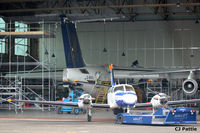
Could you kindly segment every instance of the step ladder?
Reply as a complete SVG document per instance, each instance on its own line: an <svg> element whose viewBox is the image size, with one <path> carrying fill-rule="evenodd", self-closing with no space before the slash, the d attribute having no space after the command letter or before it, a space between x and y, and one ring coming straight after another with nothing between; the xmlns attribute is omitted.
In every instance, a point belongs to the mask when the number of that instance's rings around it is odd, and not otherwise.
<svg viewBox="0 0 200 133"><path fill-rule="evenodd" d="M106 101L106 99L108 88L98 88L96 98L95 103L105 103Z"/></svg>

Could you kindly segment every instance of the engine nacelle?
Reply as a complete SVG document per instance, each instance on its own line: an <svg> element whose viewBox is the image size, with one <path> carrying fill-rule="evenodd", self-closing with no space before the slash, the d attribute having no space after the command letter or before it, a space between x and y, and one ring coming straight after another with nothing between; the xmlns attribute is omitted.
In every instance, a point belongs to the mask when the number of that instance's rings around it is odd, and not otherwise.
<svg viewBox="0 0 200 133"><path fill-rule="evenodd" d="M192 79L187 79L183 82L182 86L183 92L187 95L194 95L198 89L198 84L196 80Z"/></svg>
<svg viewBox="0 0 200 133"><path fill-rule="evenodd" d="M152 96L151 102L154 109L159 108L163 106L165 106L165 105L168 101L169 96L167 96L167 95L163 93L160 93L158 94L153 97Z"/></svg>
<svg viewBox="0 0 200 133"><path fill-rule="evenodd" d="M78 102L79 109L80 108L91 108L92 102L92 100L94 100L94 98L92 98L92 96L88 94L84 94L80 96Z"/></svg>

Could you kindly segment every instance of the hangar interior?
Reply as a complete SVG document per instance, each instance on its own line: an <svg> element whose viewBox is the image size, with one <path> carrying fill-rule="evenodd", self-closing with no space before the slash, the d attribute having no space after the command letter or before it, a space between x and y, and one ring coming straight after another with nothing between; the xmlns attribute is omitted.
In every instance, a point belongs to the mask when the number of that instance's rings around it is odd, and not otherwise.
<svg viewBox="0 0 200 133"><path fill-rule="evenodd" d="M117 66L130 67L135 60L139 61L139 66L143 68L162 68L166 69L173 68L199 68L200 64L199 60L200 56L200 23L200 0L101 0L9 0L11 1L1 0L0 3L0 69L1 76L0 101L0 108L9 108L16 107L4 102L9 98L19 98L23 99L27 98L32 100L36 99L49 101L62 99L62 97L67 97L67 90L63 87L62 80L62 71L66 66L62 36L61 25L58 15L65 14L71 22L75 24L83 57L86 64L104 65L109 64L114 64ZM139 102L147 102L153 95L146 89L147 87L159 92L164 92L171 96L173 100L199 98L200 94L198 90L194 96L186 96L181 89L183 80L183 76L173 76L165 83L163 78L155 79L149 83L134 85L140 97ZM133 83L131 79L125 79L125 83ZM137 82L149 80L144 78ZM199 76L197 72L197 82ZM37 107L43 109L43 107Z"/></svg>

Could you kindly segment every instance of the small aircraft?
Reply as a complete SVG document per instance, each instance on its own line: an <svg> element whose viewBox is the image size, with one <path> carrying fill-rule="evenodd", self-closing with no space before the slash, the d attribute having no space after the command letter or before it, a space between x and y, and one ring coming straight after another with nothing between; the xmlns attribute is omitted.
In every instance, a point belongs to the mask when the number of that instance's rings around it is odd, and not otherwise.
<svg viewBox="0 0 200 133"><path fill-rule="evenodd" d="M70 102L64 102L48 101L44 101L24 100L20 100L10 99L7 101L12 102L20 102L33 103L49 105L63 106L67 106L83 108L88 110L87 117L88 122L90 122L92 118L92 111L90 111L94 108L99 108L112 109L114 114L116 115L124 112L129 113L131 109L138 108L143 108L152 107L153 109L154 110L161 107L165 106L176 105L194 103L199 103L200 99L186 100L173 101L169 101L169 97L165 94L163 93L159 93L157 94L152 98L150 103L137 103L137 95L134 88L130 85L126 84L120 84L116 85L114 81L113 68L113 64L109 66L111 77L111 81L112 85L109 89L107 95L107 104L103 104L93 103L94 98L89 94L82 94L79 98L78 103Z"/></svg>

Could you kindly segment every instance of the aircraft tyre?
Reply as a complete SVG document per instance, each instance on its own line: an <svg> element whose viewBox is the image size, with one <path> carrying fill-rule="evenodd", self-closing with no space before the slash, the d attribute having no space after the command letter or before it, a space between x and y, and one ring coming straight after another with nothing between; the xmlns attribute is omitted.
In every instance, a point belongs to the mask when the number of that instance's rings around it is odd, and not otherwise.
<svg viewBox="0 0 200 133"><path fill-rule="evenodd" d="M87 114L88 118L87 116L88 120L88 122L91 122L92 116L88 115Z"/></svg>
<svg viewBox="0 0 200 133"><path fill-rule="evenodd" d="M119 115L117 119L116 124L122 124L123 122L123 116L121 115Z"/></svg>
<svg viewBox="0 0 200 133"><path fill-rule="evenodd" d="M63 112L62 109L61 111L62 107L58 107L57 112L59 114L63 114Z"/></svg>

